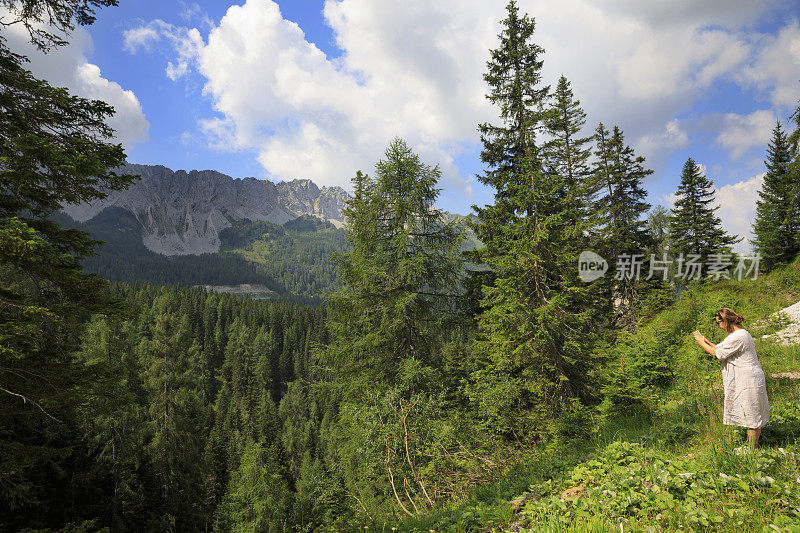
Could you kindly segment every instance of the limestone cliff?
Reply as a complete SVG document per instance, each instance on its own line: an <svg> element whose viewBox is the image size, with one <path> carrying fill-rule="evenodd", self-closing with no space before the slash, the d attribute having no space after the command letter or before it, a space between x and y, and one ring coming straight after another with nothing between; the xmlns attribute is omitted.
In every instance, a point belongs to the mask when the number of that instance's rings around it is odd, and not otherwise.
<svg viewBox="0 0 800 533"><path fill-rule="evenodd" d="M212 170L174 171L163 166L127 165L117 172L141 175L141 179L124 191L110 191L106 199L94 203L67 206L64 210L70 217L80 222L88 221L110 206L116 206L131 211L141 224L143 244L150 250L165 255L184 255L220 251L219 232L238 220L265 221L281 224L305 214L313 215L341 226L343 222L341 211L348 194L340 187L318 187L309 180L296 180L275 184L267 180L252 178L236 179Z"/></svg>

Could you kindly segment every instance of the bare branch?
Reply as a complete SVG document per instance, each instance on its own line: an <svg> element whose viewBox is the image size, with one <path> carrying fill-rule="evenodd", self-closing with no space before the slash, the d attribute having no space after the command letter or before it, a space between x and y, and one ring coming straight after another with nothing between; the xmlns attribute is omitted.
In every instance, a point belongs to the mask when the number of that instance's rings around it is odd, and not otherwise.
<svg viewBox="0 0 800 533"><path fill-rule="evenodd" d="M29 402L36 406L40 410L47 416L53 420L59 423L64 423L51 415L38 403L28 398L21 394L10 391L1 386L0 387L0 391L6 392L10 395L18 397L22 399L24 404Z"/></svg>
<svg viewBox="0 0 800 533"><path fill-rule="evenodd" d="M421 513L420 512L415 501L409 493L407 488L408 484L407 478L404 477L403 480L404 487L404 491L407 497L411 502L414 507L417 514Z"/></svg>
<svg viewBox="0 0 800 533"><path fill-rule="evenodd" d="M396 500L406 514L410 516L416 516L408 510L402 502L399 497L395 487L394 480L391 470L387 462L387 469L390 481L393 491Z"/></svg>

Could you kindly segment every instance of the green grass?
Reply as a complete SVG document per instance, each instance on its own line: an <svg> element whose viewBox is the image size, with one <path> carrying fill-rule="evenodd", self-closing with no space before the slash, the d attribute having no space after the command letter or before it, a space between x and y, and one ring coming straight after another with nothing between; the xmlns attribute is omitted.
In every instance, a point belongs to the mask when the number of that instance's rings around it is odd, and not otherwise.
<svg viewBox="0 0 800 533"><path fill-rule="evenodd" d="M721 425L723 397L719 364L699 349L691 338L691 331L698 329L715 343L725 336L710 319L717 308L729 306L744 316L755 339L760 362L766 374L800 369L800 346L783 347L760 337L782 328L781 320L768 320L769 314L800 300L800 269L797 265L745 282L726 281L693 289L635 333L634 345L666 351L674 364L674 377L670 386L648 390L644 404L623 414L608 410L596 413L596 426L590 441L560 449L532 450L526 464L510 469L493 483L480 486L460 501L446 503L427 515L407 518L394 524L374 524L369 531L424 531L448 532L493 531L567 532L646 531L718 531L722 532L765 531L800 532L800 381L767 377L771 422L763 429L760 450L739 456L734 450L747 441L743 429ZM523 509L516 513L509 502L522 494L527 500ZM581 490L581 497L561 500L561 494L568 489Z"/></svg>

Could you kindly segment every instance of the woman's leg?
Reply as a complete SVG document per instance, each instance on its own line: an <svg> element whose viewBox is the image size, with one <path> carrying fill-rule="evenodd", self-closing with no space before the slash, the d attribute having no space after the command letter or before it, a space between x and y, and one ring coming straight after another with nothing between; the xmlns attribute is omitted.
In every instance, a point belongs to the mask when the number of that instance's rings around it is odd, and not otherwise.
<svg viewBox="0 0 800 533"><path fill-rule="evenodd" d="M748 444L751 451L758 449L758 442L761 430L760 428L751 429L749 428L747 429L748 437Z"/></svg>

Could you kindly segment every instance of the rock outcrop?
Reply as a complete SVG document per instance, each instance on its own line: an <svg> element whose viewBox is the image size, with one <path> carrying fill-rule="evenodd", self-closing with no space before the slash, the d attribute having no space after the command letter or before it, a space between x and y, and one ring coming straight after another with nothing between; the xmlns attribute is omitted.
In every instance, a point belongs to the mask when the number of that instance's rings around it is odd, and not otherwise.
<svg viewBox="0 0 800 533"><path fill-rule="evenodd" d="M770 318L774 320L780 320L785 323L785 327L778 331L770 335L765 335L761 337L764 339L770 339L783 346L788 346L800 344L800 301L773 314Z"/></svg>

